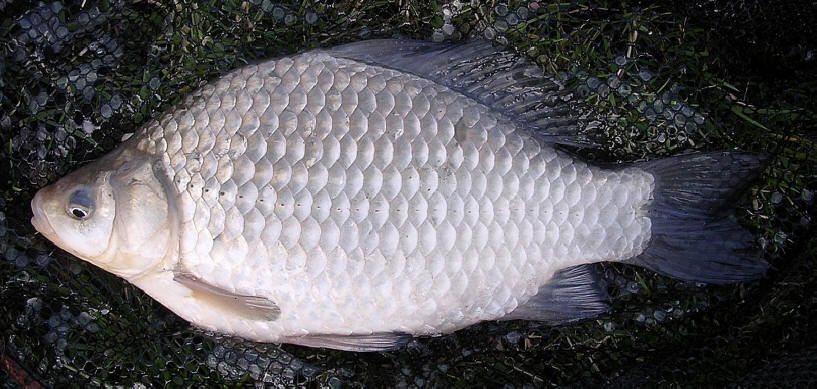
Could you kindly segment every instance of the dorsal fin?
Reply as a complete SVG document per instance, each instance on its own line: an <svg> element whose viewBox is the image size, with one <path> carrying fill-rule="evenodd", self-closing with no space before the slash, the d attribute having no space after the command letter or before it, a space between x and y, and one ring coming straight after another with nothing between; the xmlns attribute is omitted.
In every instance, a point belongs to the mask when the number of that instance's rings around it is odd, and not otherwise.
<svg viewBox="0 0 817 389"><path fill-rule="evenodd" d="M540 68L516 53L496 49L489 40L473 40L456 44L433 43L413 40L390 39L364 41L338 46L326 51L331 55L410 73L446 86L470 97L506 115L543 136L545 141L582 147L598 145L593 133L597 124L588 118L587 113L579 110L576 104L572 104L573 93L553 77L545 75Z"/></svg>

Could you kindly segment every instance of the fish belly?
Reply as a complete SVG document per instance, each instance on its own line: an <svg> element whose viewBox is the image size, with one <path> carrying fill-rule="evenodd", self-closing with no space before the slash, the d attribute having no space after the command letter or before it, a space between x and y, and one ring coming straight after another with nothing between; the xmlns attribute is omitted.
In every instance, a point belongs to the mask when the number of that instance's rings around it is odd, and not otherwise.
<svg viewBox="0 0 817 389"><path fill-rule="evenodd" d="M650 237L650 223L645 210L653 189L653 176L637 168L610 171L591 166L555 149L513 121L463 94L414 75L314 52L243 67L196 91L170 113L147 125L138 148L162 156L178 193L180 264L202 280L234 293L268 298L281 309L275 321L255 321L242 318L218 318L218 324L204 323L213 317L208 312L186 312L195 323L259 340L312 333L364 333L393 331L422 334L448 332L482 320L498 319L525 303L560 269L585 263L626 259L642 253Z"/></svg>

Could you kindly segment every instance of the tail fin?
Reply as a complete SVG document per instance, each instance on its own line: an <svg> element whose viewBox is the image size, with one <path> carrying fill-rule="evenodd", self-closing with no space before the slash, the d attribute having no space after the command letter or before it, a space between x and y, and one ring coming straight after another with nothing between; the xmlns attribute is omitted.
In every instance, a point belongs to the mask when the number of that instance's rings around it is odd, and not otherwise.
<svg viewBox="0 0 817 389"><path fill-rule="evenodd" d="M759 278L764 274L768 266L757 250L752 250L753 236L739 225L726 211L730 211L729 202L762 167L764 159L761 155L738 152L715 152L690 154L637 164L637 166L653 174L655 178L654 199L649 210L651 225L651 237L649 245L644 253L628 261L668 276L686 280L719 284Z"/></svg>

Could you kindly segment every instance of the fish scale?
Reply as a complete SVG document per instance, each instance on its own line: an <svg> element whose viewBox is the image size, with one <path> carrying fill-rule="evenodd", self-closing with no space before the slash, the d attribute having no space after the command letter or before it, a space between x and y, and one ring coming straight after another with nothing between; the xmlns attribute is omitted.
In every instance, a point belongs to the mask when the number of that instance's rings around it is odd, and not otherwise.
<svg viewBox="0 0 817 389"><path fill-rule="evenodd" d="M268 338L268 334L291 335L332 332L351 333L399 330L415 333L443 333L477 321L500 318L537 293L538 288L559 268L606 259L627 258L640 253L649 237L649 221L640 210L649 199L653 177L641 170L601 171L558 152L499 113L448 88L413 75L314 52L244 67L197 91L170 114L149 125L139 147L168 161L180 204L181 236L181 263L195 275L231 292L267 297L281 307L281 318L268 324L235 319L227 330L256 339ZM215 159L191 158L194 150L199 154L215 153ZM457 312L446 318L435 312Z"/></svg>
<svg viewBox="0 0 817 389"><path fill-rule="evenodd" d="M596 144L594 119L570 106L571 92L522 59L480 40L453 46L412 41L376 40L309 52L241 67L198 89L109 154L37 192L32 202L34 228L64 249L130 281L183 318L204 328L256 340L361 351L389 350L405 344L410 336L445 333L485 320L521 319L560 323L594 316L608 309L606 287L591 267L594 262L615 261L637 264L679 279L723 283L759 277L768 266L751 251L752 237L733 220L719 216L736 190L762 167L762 156L736 152L690 154L603 170L555 148L557 144L585 147Z"/></svg>

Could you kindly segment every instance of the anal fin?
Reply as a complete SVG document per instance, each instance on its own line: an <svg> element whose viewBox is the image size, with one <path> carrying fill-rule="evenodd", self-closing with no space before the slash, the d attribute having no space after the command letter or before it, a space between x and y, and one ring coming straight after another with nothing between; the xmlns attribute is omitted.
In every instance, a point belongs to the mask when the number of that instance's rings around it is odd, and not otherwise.
<svg viewBox="0 0 817 389"><path fill-rule="evenodd" d="M188 288L192 291L192 297L211 307L218 309L226 314L233 315L249 320L274 321L280 316L280 308L272 301L264 297L236 294L224 289L210 284L200 279L190 272L178 266L174 271L174 280Z"/></svg>
<svg viewBox="0 0 817 389"><path fill-rule="evenodd" d="M346 351L363 352L369 352L388 351L398 349L404 347L411 338L411 335L397 332L380 332L382 333L341 335L337 334L313 334L301 336L286 337L281 340L282 342L311 347L315 347L335 349Z"/></svg>
<svg viewBox="0 0 817 389"><path fill-rule="evenodd" d="M606 283L596 272L593 265L581 265L557 271L549 282L541 286L537 294L500 320L530 320L546 322L550 324L560 324L579 320L596 316L609 310L609 296L606 289Z"/></svg>

